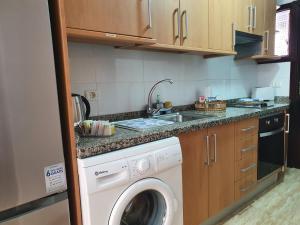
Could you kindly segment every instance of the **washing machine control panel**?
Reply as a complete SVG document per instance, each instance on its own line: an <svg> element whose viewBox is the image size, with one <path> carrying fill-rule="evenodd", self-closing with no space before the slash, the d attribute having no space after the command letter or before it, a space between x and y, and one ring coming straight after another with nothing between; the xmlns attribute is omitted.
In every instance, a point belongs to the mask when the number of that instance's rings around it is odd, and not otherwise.
<svg viewBox="0 0 300 225"><path fill-rule="evenodd" d="M142 159L138 161L137 160L136 169L139 172L137 173L143 174L149 170L150 168L150 162L148 158L143 158L145 159Z"/></svg>
<svg viewBox="0 0 300 225"><path fill-rule="evenodd" d="M131 178L138 178L150 174L148 173L152 173L154 170L154 159L153 155L146 155L146 156L133 159L129 162L130 166L131 176Z"/></svg>

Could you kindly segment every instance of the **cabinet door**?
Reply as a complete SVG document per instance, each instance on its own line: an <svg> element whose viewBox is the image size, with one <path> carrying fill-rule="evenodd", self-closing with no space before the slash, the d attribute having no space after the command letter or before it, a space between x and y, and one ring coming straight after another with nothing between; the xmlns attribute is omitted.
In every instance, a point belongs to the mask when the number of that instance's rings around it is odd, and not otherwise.
<svg viewBox="0 0 300 225"><path fill-rule="evenodd" d="M208 134L210 138L210 158L211 160L209 172L209 216L214 216L223 209L228 206L234 202L234 141L234 124L230 124L228 125L213 127L208 129Z"/></svg>
<svg viewBox="0 0 300 225"><path fill-rule="evenodd" d="M244 32L251 32L251 19L252 21L251 14L251 1L249 0L234 0L234 21L236 29L236 30Z"/></svg>
<svg viewBox="0 0 300 225"><path fill-rule="evenodd" d="M208 0L180 0L181 18L181 44L186 47L203 48L208 49Z"/></svg>
<svg viewBox="0 0 300 225"><path fill-rule="evenodd" d="M180 141L182 149L183 157L183 169L182 167L183 175L183 200L184 220L184 224L191 225L198 225L208 218L209 213L208 212L208 178L207 153L206 139L207 135L207 130L205 130L196 132L192 132L180 135Z"/></svg>
<svg viewBox="0 0 300 225"><path fill-rule="evenodd" d="M153 23L153 38L155 38L159 44L180 45L180 17L179 0L152 0Z"/></svg>
<svg viewBox="0 0 300 225"><path fill-rule="evenodd" d="M229 51L233 51L233 29L232 25L233 21L233 0L209 0L209 48L211 49Z"/></svg>
<svg viewBox="0 0 300 225"><path fill-rule="evenodd" d="M265 7L265 0L252 0L253 12L252 33L259 35L263 35L264 31L264 25Z"/></svg>
<svg viewBox="0 0 300 225"><path fill-rule="evenodd" d="M152 32L150 27L151 23L152 9L151 1L147 0L65 0L66 20L67 27L93 31L97 31L111 33L143 37L151 37Z"/></svg>
<svg viewBox="0 0 300 225"><path fill-rule="evenodd" d="M265 7L264 32L265 30L264 37L264 43L263 45L264 47L263 52L264 50L263 54L268 55L274 55L275 49L275 38L276 10L276 0L265 0Z"/></svg>

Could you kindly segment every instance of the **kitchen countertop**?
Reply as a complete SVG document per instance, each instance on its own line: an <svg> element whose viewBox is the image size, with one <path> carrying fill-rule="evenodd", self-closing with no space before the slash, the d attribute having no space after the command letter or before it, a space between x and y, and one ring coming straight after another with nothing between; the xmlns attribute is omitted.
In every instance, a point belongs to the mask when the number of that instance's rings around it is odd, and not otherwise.
<svg viewBox="0 0 300 225"><path fill-rule="evenodd" d="M214 126L226 124L244 119L260 116L262 116L278 112L288 109L289 104L276 104L272 107L262 109L240 108L236 108L228 107L226 112L212 112L206 113L215 117L201 119L164 126L158 127L141 132L118 128L116 128L116 134L111 137L80 137L77 147L77 157L81 159L118 150L125 148L158 140L178 135L181 133L195 131ZM201 114L205 114L205 112L195 112Z"/></svg>

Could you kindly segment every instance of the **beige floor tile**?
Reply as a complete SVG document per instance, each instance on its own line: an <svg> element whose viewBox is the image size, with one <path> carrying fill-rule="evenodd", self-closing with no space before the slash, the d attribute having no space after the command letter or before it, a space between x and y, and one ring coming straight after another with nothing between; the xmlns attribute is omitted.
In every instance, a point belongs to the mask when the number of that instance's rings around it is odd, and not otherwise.
<svg viewBox="0 0 300 225"><path fill-rule="evenodd" d="M289 169L286 174L284 182L279 185L254 202L252 205L242 212L236 215L228 221L223 224L226 225L300 225L300 170L294 169Z"/></svg>

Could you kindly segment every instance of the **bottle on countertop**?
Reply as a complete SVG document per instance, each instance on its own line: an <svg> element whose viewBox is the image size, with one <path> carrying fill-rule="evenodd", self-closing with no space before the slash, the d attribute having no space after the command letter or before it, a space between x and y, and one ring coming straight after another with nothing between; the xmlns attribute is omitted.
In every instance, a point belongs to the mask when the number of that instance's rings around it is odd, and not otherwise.
<svg viewBox="0 0 300 225"><path fill-rule="evenodd" d="M164 107L163 103L160 98L160 96L158 93L157 95L155 108L158 109L162 109Z"/></svg>

